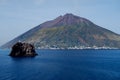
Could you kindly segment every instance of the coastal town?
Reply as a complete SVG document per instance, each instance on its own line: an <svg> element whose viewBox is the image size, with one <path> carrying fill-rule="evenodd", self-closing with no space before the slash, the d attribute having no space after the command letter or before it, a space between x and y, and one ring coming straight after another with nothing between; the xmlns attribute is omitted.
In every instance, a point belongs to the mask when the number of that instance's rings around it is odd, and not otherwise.
<svg viewBox="0 0 120 80"><path fill-rule="evenodd" d="M36 47L36 49L82 49L80 50L85 49L117 49L119 48L112 47L102 46L104 47L93 46L91 47L87 46L89 47L84 46L80 46L68 47L58 47L54 45L55 46L51 46L47 45L46 46Z"/></svg>

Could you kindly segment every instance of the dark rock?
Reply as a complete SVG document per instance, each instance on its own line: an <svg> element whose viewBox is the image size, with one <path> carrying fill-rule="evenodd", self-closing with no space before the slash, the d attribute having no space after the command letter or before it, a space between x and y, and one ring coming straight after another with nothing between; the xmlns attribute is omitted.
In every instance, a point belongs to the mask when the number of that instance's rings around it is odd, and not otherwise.
<svg viewBox="0 0 120 80"><path fill-rule="evenodd" d="M14 46L13 44L12 50L10 54L10 56L15 57L27 57L28 56L33 57L37 55L37 54L33 45L27 43L17 42Z"/></svg>

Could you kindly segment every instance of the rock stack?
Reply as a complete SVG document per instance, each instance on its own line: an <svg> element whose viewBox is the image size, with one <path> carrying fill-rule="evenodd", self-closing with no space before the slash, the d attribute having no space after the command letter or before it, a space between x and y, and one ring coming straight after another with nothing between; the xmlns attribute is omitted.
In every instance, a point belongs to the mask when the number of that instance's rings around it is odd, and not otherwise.
<svg viewBox="0 0 120 80"><path fill-rule="evenodd" d="M15 57L28 57L26 56L30 57L33 57L37 55L37 54L33 45L31 44L19 42L18 42L14 45L13 45L10 55L10 56Z"/></svg>

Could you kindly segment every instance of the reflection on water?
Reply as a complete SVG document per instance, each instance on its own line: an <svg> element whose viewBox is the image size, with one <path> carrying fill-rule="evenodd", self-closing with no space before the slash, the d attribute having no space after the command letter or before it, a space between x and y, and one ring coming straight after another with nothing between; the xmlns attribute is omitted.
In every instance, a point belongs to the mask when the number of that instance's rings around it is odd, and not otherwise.
<svg viewBox="0 0 120 80"><path fill-rule="evenodd" d="M10 51L8 50L0 50L0 72L0 80L120 80L120 50L37 50L37 53L39 53L39 55L33 58L32 57L22 58L13 58L9 56L8 55Z"/></svg>

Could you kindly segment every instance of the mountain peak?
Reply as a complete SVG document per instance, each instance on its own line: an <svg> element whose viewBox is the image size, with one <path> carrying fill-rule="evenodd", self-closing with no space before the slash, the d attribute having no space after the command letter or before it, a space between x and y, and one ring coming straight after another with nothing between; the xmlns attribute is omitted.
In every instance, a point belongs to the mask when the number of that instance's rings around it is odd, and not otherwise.
<svg viewBox="0 0 120 80"><path fill-rule="evenodd" d="M54 25L71 25L83 23L83 22L87 24L89 21L90 23L90 21L86 19L75 15L71 13L68 13L62 16L57 17L54 21L54 23L57 23ZM91 21L91 23L92 23L92 22Z"/></svg>
<svg viewBox="0 0 120 80"><path fill-rule="evenodd" d="M68 13L63 16L65 18L74 19L78 19L82 18L71 13Z"/></svg>
<svg viewBox="0 0 120 80"><path fill-rule="evenodd" d="M85 19L75 15L71 13L68 13L64 15L61 15L55 19L50 21L44 22L46 23L41 24L42 27L49 27L60 26L64 26L68 25L71 26L69 25L79 24L84 21L85 21Z"/></svg>
<svg viewBox="0 0 120 80"><path fill-rule="evenodd" d="M70 13L68 13L63 16L64 18L65 19L71 20L69 19L74 20L79 19L81 18Z"/></svg>
<svg viewBox="0 0 120 80"><path fill-rule="evenodd" d="M70 13L66 13L64 16L64 17L67 16L71 17L76 16L74 14Z"/></svg>
<svg viewBox="0 0 120 80"><path fill-rule="evenodd" d="M74 18L78 16L75 16L75 15L71 13L68 13L64 15L61 15L55 19L62 19L65 18L63 19L67 18L66 19L70 18Z"/></svg>

